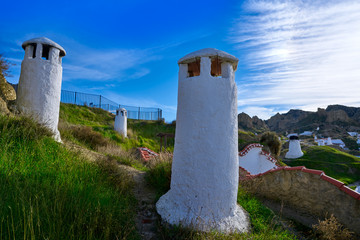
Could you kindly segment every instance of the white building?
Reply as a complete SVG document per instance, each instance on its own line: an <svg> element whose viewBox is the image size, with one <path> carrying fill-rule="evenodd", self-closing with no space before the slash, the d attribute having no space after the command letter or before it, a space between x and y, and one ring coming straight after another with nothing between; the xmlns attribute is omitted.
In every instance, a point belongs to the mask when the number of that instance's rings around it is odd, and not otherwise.
<svg viewBox="0 0 360 240"><path fill-rule="evenodd" d="M234 72L237 67L238 59L222 51L210 48L197 51L189 54L179 60L178 102L174 154L172 168L171 189L159 199L156 205L158 212L165 221L171 224L180 224L198 229L202 231L209 231L213 229L223 232L230 232L234 231L245 232L249 230L250 225L247 213L237 203L238 181L239 172L238 157L237 108L237 89L234 78Z"/></svg>
<svg viewBox="0 0 360 240"><path fill-rule="evenodd" d="M60 135L58 128L60 102L62 78L62 58L66 53L64 49L61 46L47 38L41 37L43 38L37 38L26 41L22 44L23 49L25 49L25 55L21 65L21 71L17 94L17 107L24 114L32 116L34 119L50 128L54 134L54 136L57 141L61 141Z"/></svg>
<svg viewBox="0 0 360 240"><path fill-rule="evenodd" d="M298 158L304 155L302 151L301 150L300 141L298 137L296 136L291 136L290 138L289 145L289 149L285 156L285 158L293 159Z"/></svg>
<svg viewBox="0 0 360 240"><path fill-rule="evenodd" d="M348 132L349 135L353 137L357 137L358 135L358 133L356 132Z"/></svg>
<svg viewBox="0 0 360 240"><path fill-rule="evenodd" d="M312 136L313 132L311 131L304 131L304 132L299 135L301 136Z"/></svg>
<svg viewBox="0 0 360 240"><path fill-rule="evenodd" d="M120 108L118 109L117 109L115 118L114 127L115 131L116 131L120 134L125 137L127 137L127 112L125 108Z"/></svg>
<svg viewBox="0 0 360 240"><path fill-rule="evenodd" d="M344 142L340 139L331 139L331 137L319 139L315 138L317 137L315 135L314 141L318 143L318 146L325 146L336 145L342 148L345 148L346 146Z"/></svg>
<svg viewBox="0 0 360 240"><path fill-rule="evenodd" d="M332 139L332 144L335 145L336 145L342 148L345 148L346 145L345 144L341 139Z"/></svg>
<svg viewBox="0 0 360 240"><path fill-rule="evenodd" d="M267 171L278 167L276 164L276 159L272 158L269 154L263 151L262 148L263 146L259 144L250 144L242 150L239 154L239 166L248 171L251 175L255 175L261 173L263 173Z"/></svg>

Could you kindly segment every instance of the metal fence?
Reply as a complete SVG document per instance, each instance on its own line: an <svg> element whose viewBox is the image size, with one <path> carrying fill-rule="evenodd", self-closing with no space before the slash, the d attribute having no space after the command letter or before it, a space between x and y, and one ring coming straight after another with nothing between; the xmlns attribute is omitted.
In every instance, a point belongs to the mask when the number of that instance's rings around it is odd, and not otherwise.
<svg viewBox="0 0 360 240"><path fill-rule="evenodd" d="M90 94L85 93L62 90L61 93L61 102L92 107L100 108L110 112L115 113L117 109L121 107L126 109L128 114L128 118L132 119L149 120L162 120L162 110L158 108L139 107L123 105L118 104L110 100L105 97L100 95Z"/></svg>

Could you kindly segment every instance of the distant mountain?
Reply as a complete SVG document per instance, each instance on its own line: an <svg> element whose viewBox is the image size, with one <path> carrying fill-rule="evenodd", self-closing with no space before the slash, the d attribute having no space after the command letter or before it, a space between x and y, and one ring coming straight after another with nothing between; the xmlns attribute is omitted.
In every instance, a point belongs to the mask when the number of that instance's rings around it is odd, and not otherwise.
<svg viewBox="0 0 360 240"><path fill-rule="evenodd" d="M243 112L239 114L238 115L238 128L246 131L261 132L268 131L269 129L264 120L259 119L257 116L251 117L245 113Z"/></svg>
<svg viewBox="0 0 360 240"><path fill-rule="evenodd" d="M239 125L239 129L250 130L256 130L256 131L268 129L282 134L294 132L300 133L304 131L314 131L319 127L318 133L322 134L325 136L336 136L345 134L349 131L355 131L360 132L360 108L354 107L349 107L341 105L330 105L325 109L318 108L316 112L305 111L301 110L295 110L291 109L288 113L282 114L277 113L268 120L264 121L256 117L250 118L247 114L243 113L238 115Z"/></svg>

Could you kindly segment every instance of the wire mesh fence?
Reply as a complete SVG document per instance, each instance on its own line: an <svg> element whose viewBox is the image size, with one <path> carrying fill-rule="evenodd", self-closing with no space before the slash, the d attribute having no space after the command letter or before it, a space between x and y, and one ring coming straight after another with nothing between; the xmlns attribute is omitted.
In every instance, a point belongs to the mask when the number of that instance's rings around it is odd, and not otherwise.
<svg viewBox="0 0 360 240"><path fill-rule="evenodd" d="M101 95L89 94L85 93L62 90L61 93L61 102L92 107L100 108L110 112L115 113L117 109L121 107L126 109L128 114L128 118L132 119L147 120L162 120L162 110L159 108L137 107L133 106L121 105L114 102Z"/></svg>

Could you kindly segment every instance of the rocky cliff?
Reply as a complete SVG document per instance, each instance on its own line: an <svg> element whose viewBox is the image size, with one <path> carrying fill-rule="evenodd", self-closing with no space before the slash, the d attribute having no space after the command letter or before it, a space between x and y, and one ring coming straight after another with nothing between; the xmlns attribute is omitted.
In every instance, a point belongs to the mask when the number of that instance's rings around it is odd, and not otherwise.
<svg viewBox="0 0 360 240"><path fill-rule="evenodd" d="M243 112L239 114L238 115L238 125L239 129L245 130L248 131L261 132L268 131L269 129L265 122L257 117L258 116L251 117L245 113Z"/></svg>

